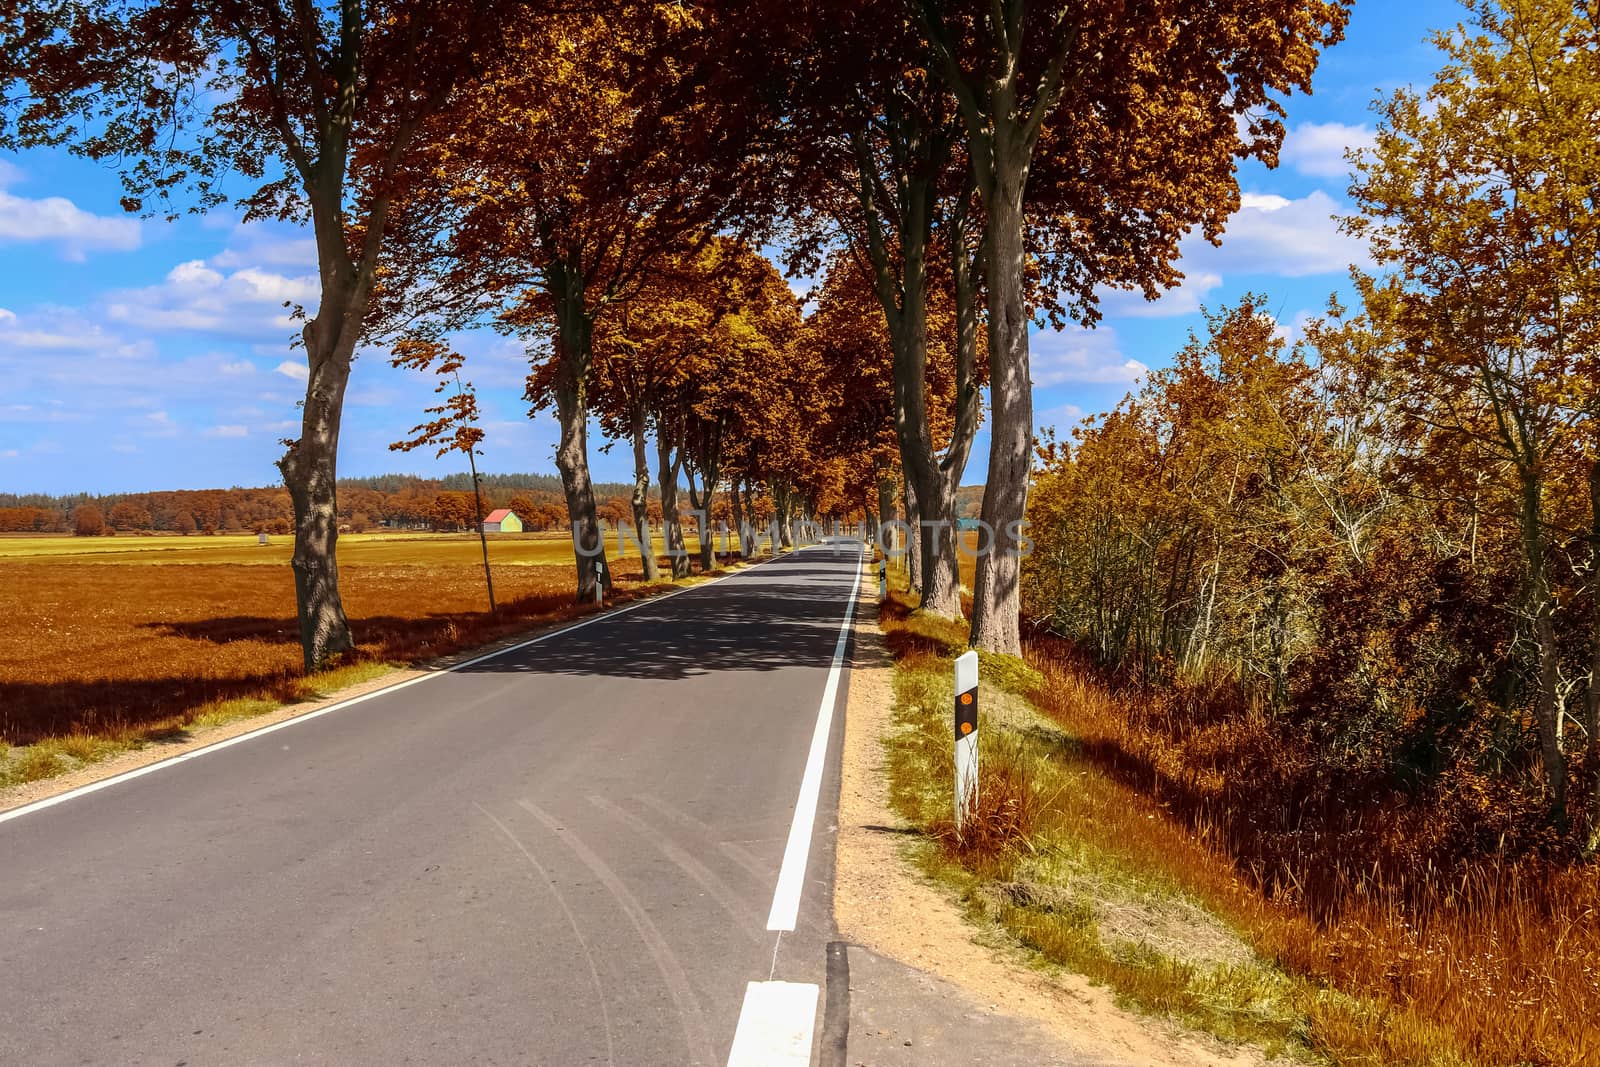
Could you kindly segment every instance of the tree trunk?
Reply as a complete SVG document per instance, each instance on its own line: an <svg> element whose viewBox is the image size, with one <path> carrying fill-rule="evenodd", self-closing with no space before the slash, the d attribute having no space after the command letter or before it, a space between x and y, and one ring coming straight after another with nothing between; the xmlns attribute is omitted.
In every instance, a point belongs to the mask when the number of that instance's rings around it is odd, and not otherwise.
<svg viewBox="0 0 1600 1067"><path fill-rule="evenodd" d="M896 486L895 479L887 472L883 472L878 475L877 482L878 500L872 533L874 542L885 548L883 524L896 518L895 492Z"/></svg>
<svg viewBox="0 0 1600 1067"><path fill-rule="evenodd" d="M786 550L794 548L794 539L791 521L791 491L781 482L773 482L772 493L778 527L781 548Z"/></svg>
<svg viewBox="0 0 1600 1067"><path fill-rule="evenodd" d="M908 532L905 557L908 574L908 585L910 590L920 594L923 586L923 560L921 542L923 538L920 521L920 514L916 492L911 480L907 477L903 483L903 501Z"/></svg>
<svg viewBox="0 0 1600 1067"><path fill-rule="evenodd" d="M657 430L658 474L661 493L665 545L672 577L676 579L689 576L689 561L684 543L678 509L677 470L681 457L673 459L671 446L659 424Z"/></svg>
<svg viewBox="0 0 1600 1067"><path fill-rule="evenodd" d="M1528 610L1533 619L1538 655L1538 681L1535 702L1535 712L1546 784L1549 791L1551 820L1559 827L1566 826L1566 760L1562 747L1558 705L1559 655L1553 621L1553 598L1549 587L1546 569L1540 478L1536 472L1525 468L1521 474L1521 525L1527 580Z"/></svg>
<svg viewBox="0 0 1600 1067"><path fill-rule="evenodd" d="M295 549L292 559L304 669L308 673L324 668L330 658L355 648L339 592L336 548L338 533L336 489L338 448L344 399L356 345L370 295L370 276L360 275L342 252L322 254L322 303L317 314L302 330L309 370L300 436L277 463L291 497L295 530ZM319 250L334 239L319 231Z"/></svg>
<svg viewBox="0 0 1600 1067"><path fill-rule="evenodd" d="M479 537L488 598L491 616L497 613L488 553L480 484L475 462L475 449L466 449L473 486L475 515L475 523Z"/></svg>
<svg viewBox="0 0 1600 1067"><path fill-rule="evenodd" d="M716 567L716 556L715 533L712 527L711 514L714 497L714 481L708 473L706 477L704 491L700 503L695 506L703 512L702 535L699 552L701 572L709 572Z"/></svg>
<svg viewBox="0 0 1600 1067"><path fill-rule="evenodd" d="M296 544L292 559L304 669L308 674L322 668L330 658L355 648L339 592L336 548L338 533L336 490L336 465L343 399L351 366L351 346L341 344L331 351L312 348L318 338L314 320L305 330L310 370L300 436L277 463L292 500Z"/></svg>
<svg viewBox="0 0 1600 1067"><path fill-rule="evenodd" d="M955 513L955 491L944 476L936 467L925 491L920 486L917 495L919 512L922 589L921 610L948 618L961 618L960 582Z"/></svg>
<svg viewBox="0 0 1600 1067"><path fill-rule="evenodd" d="M555 459L562 480L574 545L577 580L576 600L582 604L602 598L612 582L606 565L603 533L599 524L587 456L586 432L587 426L586 384L591 355L590 344L592 322L584 303L583 284L578 272L559 264L548 271L548 285L556 304L558 359L555 383L556 410L561 433Z"/></svg>
<svg viewBox="0 0 1600 1067"><path fill-rule="evenodd" d="M933 229L939 167L946 155L945 139L909 121L892 125L889 134L915 162L901 183L901 199L895 206L877 204L877 163L861 133L852 137L857 159L859 197L866 223L868 252L873 264L875 288L886 317L893 353L894 420L905 480L913 487L924 528L919 528L916 570L922 595L919 610L950 618L961 617L959 569L954 532L954 492L944 484L952 474L935 456L927 409L927 311L928 289L927 252ZM952 446L963 467L975 419L963 426L959 419L957 440ZM883 207L892 211L896 232L892 241L883 231L879 212ZM965 446L959 441L961 428L968 434Z"/></svg>
<svg viewBox="0 0 1600 1067"><path fill-rule="evenodd" d="M730 501L733 530L733 554L736 559L743 559L745 555L745 548L743 544L742 532L744 528L745 516L742 497L740 490L740 476L736 473L730 484Z"/></svg>
<svg viewBox="0 0 1600 1067"><path fill-rule="evenodd" d="M742 497L744 521L749 523L753 527L758 521L758 514L755 504L755 481L753 477L746 476L742 490ZM749 559L753 554L753 545L744 543L744 533L745 527L741 526L739 531L742 554ZM759 534L755 539L756 543L760 543Z"/></svg>
<svg viewBox="0 0 1600 1067"><path fill-rule="evenodd" d="M1589 475L1589 488L1591 495L1591 549L1590 553L1591 665L1588 689L1586 695L1586 725L1594 779L1591 785L1587 847L1592 853L1600 844L1600 455L1591 464Z"/></svg>
<svg viewBox="0 0 1600 1067"><path fill-rule="evenodd" d="M991 419L989 460L981 518L993 533L993 548L977 560L971 642L978 649L1012 655L1021 655L1019 582L1021 566L1021 531L1025 513L1034 439L1024 265L1023 166L997 146L995 188L986 199L989 216L986 247L988 294Z"/></svg>
<svg viewBox="0 0 1600 1067"><path fill-rule="evenodd" d="M697 485L693 467L686 464L685 470L691 508L695 515L697 535L697 556L701 572L706 573L712 569L714 546L709 517L711 492L709 481L703 495Z"/></svg>
<svg viewBox="0 0 1600 1067"><path fill-rule="evenodd" d="M655 582L660 578L659 565L654 553L648 517L648 490L650 478L646 448L646 417L643 405L635 405L631 418L631 426L635 473L634 487L631 499L631 505L636 535L642 548L643 578L644 582Z"/></svg>

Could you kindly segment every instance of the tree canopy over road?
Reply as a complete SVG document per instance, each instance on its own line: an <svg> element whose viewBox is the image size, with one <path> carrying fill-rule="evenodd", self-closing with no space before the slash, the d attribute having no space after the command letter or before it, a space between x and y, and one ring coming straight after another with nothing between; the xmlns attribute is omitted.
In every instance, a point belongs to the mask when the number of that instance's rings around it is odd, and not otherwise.
<svg viewBox="0 0 1600 1067"><path fill-rule="evenodd" d="M740 514L758 489L772 497L785 538L792 517L883 512L897 483L919 536L916 573L930 613L960 614L954 501L980 419L988 418L991 442L982 517L996 532L995 550L978 561L972 641L988 651L1019 652L1018 572L1034 434L1026 327L1034 318L1093 322L1099 285L1158 290L1174 282L1178 238L1196 225L1214 239L1239 201L1234 170L1242 157L1274 158L1285 95L1308 90L1319 51L1340 37L1345 8L1327 0L1209 0L1202 4L908 2L890 10L850 4L564 4L539 0L229 0L225 2L21 0L4 8L5 145L60 144L121 169L128 210L169 213L237 204L248 216L300 220L316 235L322 292L301 336L309 369L301 430L279 463L294 506L296 587L305 665L313 669L352 646L338 590L336 493L339 424L353 358L363 345L447 353L446 333L483 326L521 337L530 349L529 401L553 407L563 431L556 458L575 541L598 548L599 529L588 461L590 419L633 447L640 487L649 479L644 435L654 427L666 526L674 537L678 475L697 509L725 491ZM828 267L812 323L754 248L782 239L792 266ZM861 327L868 295L882 314L884 346L819 333ZM604 553L578 553L576 595L588 599L605 576ZM643 494L635 492L633 523L644 528Z"/></svg>

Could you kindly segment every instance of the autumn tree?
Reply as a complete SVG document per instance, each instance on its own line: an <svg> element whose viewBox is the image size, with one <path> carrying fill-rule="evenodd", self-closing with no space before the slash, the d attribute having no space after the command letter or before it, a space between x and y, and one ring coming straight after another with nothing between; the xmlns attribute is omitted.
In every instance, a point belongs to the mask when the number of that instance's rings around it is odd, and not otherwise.
<svg viewBox="0 0 1600 1067"><path fill-rule="evenodd" d="M1435 458L1431 475L1456 498L1515 530L1521 561L1522 610L1535 654L1534 713L1552 818L1564 822L1567 804L1566 701L1575 683L1564 660L1557 620L1561 604L1556 546L1573 529L1586 529L1590 584L1600 563L1600 389L1596 389L1600 332L1600 156L1592 131L1600 100L1600 39L1591 7L1543 0L1470 0L1467 26L1435 37L1448 60L1424 95L1402 89L1384 101L1376 150L1361 160L1353 190L1363 215L1348 222L1350 230L1368 236L1388 278L1361 280L1367 310L1399 342L1381 351L1390 397L1407 424L1409 447ZM1600 767L1600 607L1590 608L1585 716L1592 757ZM1600 841L1599 803L1591 814L1591 838ZM1572 505L1586 493L1592 506L1581 513Z"/></svg>
<svg viewBox="0 0 1600 1067"><path fill-rule="evenodd" d="M709 527L715 493L729 471L734 440L771 430L772 413L786 409L773 391L815 387L815 381L797 381L791 357L801 326L799 303L778 270L762 256L735 240L717 239L707 247L704 265L710 296L717 309L711 330L700 341L698 366L691 366L677 397L682 413L682 445L692 506L701 514L700 559L703 570L713 564L713 540Z"/></svg>
<svg viewBox="0 0 1600 1067"><path fill-rule="evenodd" d="M924 611L951 617L961 613L954 498L966 466L980 411L979 283L971 172L960 152L961 124L954 100L929 70L933 60L913 20L850 4L822 4L766 32L778 42L763 50L780 56L773 69L784 72L790 115L781 128L782 156L791 178L784 197L799 234L790 258L798 269L816 269L834 249L846 248L862 269L849 274L879 306L889 344L894 431L904 475L908 516L916 535L912 574ZM947 352L958 382L953 394L932 398L928 389L930 350L935 361ZM936 444L934 426L948 427Z"/></svg>
<svg viewBox="0 0 1600 1067"><path fill-rule="evenodd" d="M555 461L561 473L577 554L577 596L589 600L607 572L588 461L587 433L596 322L633 295L653 265L693 234L707 232L728 199L727 183L718 164L737 125L691 84L701 68L694 10L673 5L621 4L605 8L571 10L553 26L519 23L509 34L502 61L487 69L470 100L443 119L437 154L413 164L461 176L445 199L412 206L422 219L443 212L450 220L449 264L435 280L438 292L454 301L441 318L453 325L490 320L550 348L550 374L532 376L531 402L554 407L561 430Z"/></svg>
<svg viewBox="0 0 1600 1067"><path fill-rule="evenodd" d="M392 361L393 366L432 370L438 377L434 392L445 397L440 403L425 409L433 418L411 428L410 437L390 445L391 451L409 452L421 447L436 447L436 459L456 451L467 456L472 484L473 513L472 520L479 536L490 614L497 611L487 546L483 502L476 461L484 434L479 424L477 396L470 382L463 382L459 372L465 360L460 354L419 339L406 338L396 343Z"/></svg>
<svg viewBox="0 0 1600 1067"><path fill-rule="evenodd" d="M1319 49L1339 39L1345 19L1344 4L1319 0L1221 0L1130 9L1123 3L1051 3L1010 0L989 4L911 0L934 60L932 70L954 97L963 122L963 146L984 211L982 261L986 292L991 402L990 451L982 518L995 532L995 550L978 559L971 640L983 649L1018 654L1019 539L1034 444L1027 331L1037 313L1094 321L1094 287L1107 283L1154 292L1174 282L1178 240L1193 227L1215 241L1238 202L1236 160L1251 155L1273 163L1283 132L1279 94L1308 89ZM1029 289L1029 260L1040 269L1040 284Z"/></svg>
<svg viewBox="0 0 1600 1067"><path fill-rule="evenodd" d="M105 532L105 522L104 515L100 508L92 504L84 504L74 509L72 517L73 523L73 531L76 536L98 536Z"/></svg>
<svg viewBox="0 0 1600 1067"><path fill-rule="evenodd" d="M308 671L354 646L337 585L336 460L343 403L355 350L370 332L368 313L386 252L390 209L424 173L405 166L436 118L455 105L460 90L492 56L504 28L526 24L535 8L521 0L380 0L279 4L276 0L55 2L29 0L8 6L0 20L0 78L13 121L4 129L4 145L67 144L75 153L120 167L129 211L204 211L234 202L248 219L275 218L309 224L317 244L320 299L301 332L309 370L300 432L278 464L293 501L296 543L293 561L303 658Z"/></svg>

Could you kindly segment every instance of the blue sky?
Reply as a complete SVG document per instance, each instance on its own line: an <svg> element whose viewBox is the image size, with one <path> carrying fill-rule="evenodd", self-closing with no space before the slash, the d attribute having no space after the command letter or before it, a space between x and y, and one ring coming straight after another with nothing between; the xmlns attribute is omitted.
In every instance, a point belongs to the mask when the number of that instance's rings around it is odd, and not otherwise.
<svg viewBox="0 0 1600 1067"><path fill-rule="evenodd" d="M55 150L0 156L0 491L63 493L275 484L280 438L296 433L305 371L282 303L315 301L314 253L307 234L281 225L242 225L228 212L170 223L122 215L116 173ZM1374 95L1407 84L1425 84L1439 61L1427 33L1460 20L1453 0L1357 0L1346 41L1324 57L1312 96L1290 100L1289 137L1277 171L1249 164L1240 175L1245 204L1217 249L1196 238L1185 245L1183 285L1152 305L1135 294L1107 294L1105 319L1097 329L1037 333L1032 345L1037 421L1065 429L1083 414L1115 405L1144 369L1163 366L1201 321L1198 308L1233 302L1244 291L1266 292L1285 330L1318 311L1365 250L1339 233L1331 215L1348 210L1343 149L1370 136ZM341 474L444 473L458 464L387 451L432 400L431 383L414 372L394 370L377 351L359 358L352 375L341 450ZM530 421L520 396L525 367L520 345L482 336L466 343L485 414L487 471L554 471L555 421L548 412ZM591 451L596 476L600 480L628 479L627 450ZM988 440L981 432L965 481L982 482Z"/></svg>

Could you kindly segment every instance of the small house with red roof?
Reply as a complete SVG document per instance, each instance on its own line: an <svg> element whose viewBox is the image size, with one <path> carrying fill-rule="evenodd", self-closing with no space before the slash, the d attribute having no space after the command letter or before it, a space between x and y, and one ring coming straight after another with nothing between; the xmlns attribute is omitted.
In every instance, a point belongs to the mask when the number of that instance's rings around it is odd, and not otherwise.
<svg viewBox="0 0 1600 1067"><path fill-rule="evenodd" d="M483 523L483 529L485 533L507 533L522 532L524 528L521 518L514 512L507 508L498 508L488 514Z"/></svg>

